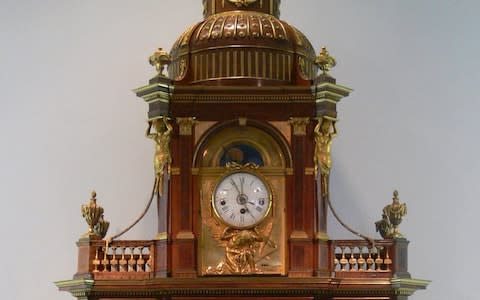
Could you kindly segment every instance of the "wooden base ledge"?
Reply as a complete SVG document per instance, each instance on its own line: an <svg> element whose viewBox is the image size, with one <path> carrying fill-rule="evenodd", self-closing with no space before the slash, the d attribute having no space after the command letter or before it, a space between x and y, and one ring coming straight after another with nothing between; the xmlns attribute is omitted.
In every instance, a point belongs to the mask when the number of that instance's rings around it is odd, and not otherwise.
<svg viewBox="0 0 480 300"><path fill-rule="evenodd" d="M132 297L140 299L184 299L181 297L213 297L217 299L224 296L228 299L234 297L242 298L257 297L288 297L294 299L331 299L337 297L342 297L346 299L355 299L359 297L374 296L380 299L402 299L411 295L417 290L425 289L430 281L415 279L352 279L326 278L250 277L243 277L230 276L224 277L187 279L169 278L160 278L145 280L102 280L82 279L59 281L55 283L59 290L69 292L79 299L104 299Z"/></svg>

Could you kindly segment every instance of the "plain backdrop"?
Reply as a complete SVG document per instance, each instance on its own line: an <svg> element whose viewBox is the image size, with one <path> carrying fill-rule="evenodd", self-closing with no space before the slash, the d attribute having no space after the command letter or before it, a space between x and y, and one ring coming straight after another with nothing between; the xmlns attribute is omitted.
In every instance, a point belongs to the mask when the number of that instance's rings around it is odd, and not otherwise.
<svg viewBox="0 0 480 300"><path fill-rule="evenodd" d="M153 143L143 137L146 126L146 104L130 90L145 85L155 72L147 61L148 57L158 46L169 50L176 39L186 28L202 19L201 0L0 0L0 118L1 266L0 279L1 299L74 299L68 293L59 293L52 282L71 278L76 271L77 253L75 242L87 228L80 214L80 205L87 202L92 189L97 189L99 202L105 209L105 216L111 223L110 235L120 231L138 216L145 206L153 180L152 159ZM318 52L324 44L337 59L338 65L332 72L340 84L353 88L354 92L339 104L339 135L333 146L332 202L344 220L359 231L377 237L373 223L380 218L383 206L390 203L393 190L399 188L401 201L408 204L408 213L400 228L411 242L409 250L409 269L413 277L434 280L427 290L416 293L411 300L476 300L479 296L477 252L480 248L477 218L480 209L479 158L480 101L477 95L480 84L479 0L283 0L281 18L305 32ZM134 239L153 239L156 222L153 211L125 238ZM330 216L329 228L332 238L352 238Z"/></svg>

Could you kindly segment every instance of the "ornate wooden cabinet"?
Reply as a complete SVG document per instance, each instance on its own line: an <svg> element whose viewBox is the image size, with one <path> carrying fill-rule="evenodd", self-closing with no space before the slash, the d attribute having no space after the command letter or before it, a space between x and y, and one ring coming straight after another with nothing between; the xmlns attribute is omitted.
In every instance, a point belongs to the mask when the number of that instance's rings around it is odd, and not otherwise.
<svg viewBox="0 0 480 300"><path fill-rule="evenodd" d="M330 145L336 134L337 103L352 90L339 84L327 73L336 63L324 47L318 56L308 39L291 25L278 19L280 0L204 0L204 20L183 32L169 53L160 49L149 58L159 73L145 86L134 90L149 106L147 136L155 142L154 167L156 179L151 201L157 199L158 219L158 234L152 241L120 241L117 236L104 239L108 225L93 193L91 202L81 208L90 229L78 242L78 270L73 279L56 283L60 290L67 291L79 299L114 299L121 298L144 299L278 299L405 299L416 290L426 288L428 281L410 278L407 265L407 242L396 229L406 210L395 195L393 203L385 208L383 219L376 224L386 239L373 240L359 234L361 240L331 240L327 233L326 219L329 200Z"/></svg>

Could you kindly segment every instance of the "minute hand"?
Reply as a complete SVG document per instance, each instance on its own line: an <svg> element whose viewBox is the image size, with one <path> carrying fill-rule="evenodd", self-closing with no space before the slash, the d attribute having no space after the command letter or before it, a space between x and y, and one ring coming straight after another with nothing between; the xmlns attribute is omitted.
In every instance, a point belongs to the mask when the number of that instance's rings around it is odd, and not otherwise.
<svg viewBox="0 0 480 300"><path fill-rule="evenodd" d="M241 192L237 185L233 179L230 179L231 184L233 185L236 190L237 190L238 194L241 194Z"/></svg>

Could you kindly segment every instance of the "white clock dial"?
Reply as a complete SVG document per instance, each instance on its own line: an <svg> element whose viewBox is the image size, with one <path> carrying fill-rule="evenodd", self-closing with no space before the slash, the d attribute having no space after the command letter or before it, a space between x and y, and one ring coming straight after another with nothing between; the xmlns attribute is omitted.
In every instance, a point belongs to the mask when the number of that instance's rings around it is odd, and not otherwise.
<svg viewBox="0 0 480 300"><path fill-rule="evenodd" d="M213 193L212 206L217 216L225 223L231 227L236 228L248 228L253 227L263 221L268 214L271 206L272 200L271 192L267 183L257 175L253 173L245 171L236 171L222 178L215 188Z"/></svg>

